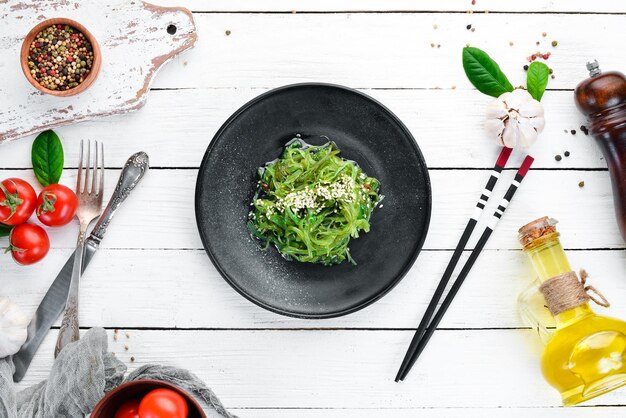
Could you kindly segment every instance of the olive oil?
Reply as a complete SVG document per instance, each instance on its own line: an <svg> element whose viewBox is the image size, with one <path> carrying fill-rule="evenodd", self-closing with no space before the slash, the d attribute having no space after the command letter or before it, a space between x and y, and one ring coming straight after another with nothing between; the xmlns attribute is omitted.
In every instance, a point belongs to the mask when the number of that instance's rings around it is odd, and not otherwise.
<svg viewBox="0 0 626 418"><path fill-rule="evenodd" d="M595 314L589 305L587 297L581 299L580 303L574 302L570 308L553 315L556 328L552 333L547 334L547 343L543 352L541 362L541 369L546 380L561 393L564 406L574 405L601 395L626 384L626 322ZM565 274L572 275L573 273L555 228L556 221L544 217L532 222L520 229L520 237L525 252L529 257L541 284ZM588 289L576 281L581 287L574 286L571 292L586 296ZM526 301L534 299L526 294Z"/></svg>

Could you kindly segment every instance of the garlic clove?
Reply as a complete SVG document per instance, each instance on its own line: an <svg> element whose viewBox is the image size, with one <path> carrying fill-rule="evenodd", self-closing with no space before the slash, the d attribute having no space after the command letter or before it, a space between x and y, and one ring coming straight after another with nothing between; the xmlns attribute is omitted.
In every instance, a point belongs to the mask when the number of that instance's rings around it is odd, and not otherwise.
<svg viewBox="0 0 626 418"><path fill-rule="evenodd" d="M530 119L524 118L518 122L518 128L520 144L525 148L530 147L534 143L537 138L538 134Z"/></svg>
<svg viewBox="0 0 626 418"><path fill-rule="evenodd" d="M519 112L522 116L527 118L542 117L544 116L544 111L543 107L540 102L533 99L525 102L519 107Z"/></svg>
<svg viewBox="0 0 626 418"><path fill-rule="evenodd" d="M501 119L507 117L508 111L506 104L502 100L496 99L487 104L486 115L488 119L497 118Z"/></svg>
<svg viewBox="0 0 626 418"><path fill-rule="evenodd" d="M545 126L545 119L542 117L536 117L532 118L528 118L528 120L538 134L542 132Z"/></svg>
<svg viewBox="0 0 626 418"><path fill-rule="evenodd" d="M511 109L518 110L529 98L533 99L526 90L520 89L516 89L512 92L503 94L500 97L506 104L509 110ZM509 96L504 97L502 96L508 95Z"/></svg>
<svg viewBox="0 0 626 418"><path fill-rule="evenodd" d="M14 354L18 351L27 338L27 327L29 323L29 319L25 316L18 306L6 297L0 297L0 359Z"/></svg>
<svg viewBox="0 0 626 418"><path fill-rule="evenodd" d="M514 119L509 119L507 124L506 122L505 127L502 137L503 144L509 148L513 148L517 145L518 141L518 136L517 121Z"/></svg>
<svg viewBox="0 0 626 418"><path fill-rule="evenodd" d="M485 129L490 136L494 138L499 145L503 146L504 144L502 140L502 137L505 126L504 122L498 118L493 119L488 119L485 123Z"/></svg>

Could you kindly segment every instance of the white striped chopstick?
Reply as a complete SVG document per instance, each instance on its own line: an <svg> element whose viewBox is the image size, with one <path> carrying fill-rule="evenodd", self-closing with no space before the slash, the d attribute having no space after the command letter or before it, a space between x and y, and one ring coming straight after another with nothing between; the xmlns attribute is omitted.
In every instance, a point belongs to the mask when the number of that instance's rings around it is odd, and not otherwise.
<svg viewBox="0 0 626 418"><path fill-rule="evenodd" d="M459 275L439 309L433 317L434 310L444 291L454 268L449 265L444 274L445 284L440 283L422 320L405 356L403 363L396 377L396 382L403 380L407 376L413 365L424 349L474 264L514 195L528 171L534 160L531 156L526 156L514 179L508 189L498 207L490 219L486 228ZM478 218L482 212L489 197L483 193L475 211L478 216L472 218L474 223L466 237L467 227L461 240L467 242ZM454 266L457 263L465 243L454 260L453 254ZM495 181L490 190L486 189L491 193ZM459 247L458 245L455 254Z"/></svg>

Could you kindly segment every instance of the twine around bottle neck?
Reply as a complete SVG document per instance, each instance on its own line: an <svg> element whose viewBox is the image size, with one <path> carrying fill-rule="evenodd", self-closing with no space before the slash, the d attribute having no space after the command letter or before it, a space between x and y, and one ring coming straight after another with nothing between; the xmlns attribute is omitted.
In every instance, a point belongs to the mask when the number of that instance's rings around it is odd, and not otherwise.
<svg viewBox="0 0 626 418"><path fill-rule="evenodd" d="M539 289L545 298L547 306L553 316L575 308L585 304L590 300L599 305L605 307L609 307L610 303L595 287L585 284L589 274L584 270L580 270L580 280L574 271L567 272L556 276L549 279L542 284Z"/></svg>

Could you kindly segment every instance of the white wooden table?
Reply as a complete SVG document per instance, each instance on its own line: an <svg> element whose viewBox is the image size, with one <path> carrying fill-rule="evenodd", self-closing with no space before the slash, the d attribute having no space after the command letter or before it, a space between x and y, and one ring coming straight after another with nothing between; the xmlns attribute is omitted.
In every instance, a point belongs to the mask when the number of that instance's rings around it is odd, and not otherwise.
<svg viewBox="0 0 626 418"><path fill-rule="evenodd" d="M579 131L583 120L573 105L573 87L586 76L585 62L596 57L604 70L626 70L626 5L621 1L529 0L525 1L457 0L432 1L374 0L263 1L257 0L162 0L169 5L184 5L193 11L200 37L195 49L180 56L158 75L146 107L137 113L58 129L66 148L65 184L73 185L79 139L103 139L107 150L107 186L110 192L126 158L139 149L148 152L153 168L120 212L81 284L81 324L86 328L103 325L111 336L110 347L131 369L146 363L165 363L189 368L207 381L229 408L242 417L432 417L525 416L614 417L626 415L626 388L591 401L588 407L563 411L558 393L544 382L539 369L540 343L516 315L516 297L532 278L531 269L516 240L517 227L544 214L556 217L573 265L589 270L594 284L615 304L608 312L626 319L626 260L623 243L615 224L608 172L593 139ZM407 124L420 145L430 169L433 192L433 217L426 245L409 275L389 294L370 307L346 317L320 321L291 319L270 313L243 299L222 280L205 254L196 229L193 204L197 168L208 143L223 121L244 102L271 88L302 81L333 82L357 88L385 103ZM473 90L461 71L461 48L468 43L483 48L496 58L515 86L523 82L525 57L538 50L553 52L548 62L555 74L544 97L547 127L533 150L537 162L418 364L402 385L392 381L418 321L438 281L498 151L485 136L481 126L487 97ZM0 293L10 296L31 314L74 247L77 226L50 232L53 248L46 260L30 268L18 267L5 255L0 262ZM0 178L19 176L34 181L30 161L30 137L0 146ZM49 335L21 386L45 379L50 366L57 327ZM514 171L508 169L495 194L502 194ZM572 155L557 162L554 157L567 151ZM113 340L114 329L120 329L118 341Z"/></svg>

